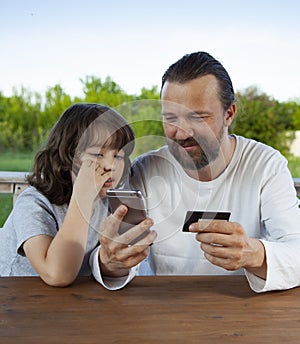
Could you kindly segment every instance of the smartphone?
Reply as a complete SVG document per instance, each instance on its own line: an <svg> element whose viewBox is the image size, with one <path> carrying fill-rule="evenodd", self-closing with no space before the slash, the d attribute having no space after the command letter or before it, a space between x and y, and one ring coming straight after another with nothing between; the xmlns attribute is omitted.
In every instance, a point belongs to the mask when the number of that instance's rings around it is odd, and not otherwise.
<svg viewBox="0 0 300 344"><path fill-rule="evenodd" d="M144 198L140 190L135 190L113 189L108 189L106 193L112 213L122 204L127 206L128 210L119 228L119 234L121 235L129 229L138 224L142 221L147 217L147 212ZM134 240L131 244L136 243L148 234L150 230L148 230Z"/></svg>

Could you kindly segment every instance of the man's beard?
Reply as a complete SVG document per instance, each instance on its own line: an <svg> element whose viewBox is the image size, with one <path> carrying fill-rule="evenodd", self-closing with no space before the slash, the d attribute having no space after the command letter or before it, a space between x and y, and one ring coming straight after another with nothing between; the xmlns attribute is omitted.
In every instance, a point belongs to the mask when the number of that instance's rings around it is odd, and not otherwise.
<svg viewBox="0 0 300 344"><path fill-rule="evenodd" d="M208 165L212 162L216 160L219 155L220 151L221 141L224 135L224 130L225 128L223 124L218 136L219 137L215 136L210 139L205 138L201 136L196 136L188 138L184 140L173 140L169 139L167 140L168 146L170 151L177 161L181 164L184 169L191 170L200 170ZM181 147L186 147L189 146L195 146L198 148L194 151L187 152Z"/></svg>

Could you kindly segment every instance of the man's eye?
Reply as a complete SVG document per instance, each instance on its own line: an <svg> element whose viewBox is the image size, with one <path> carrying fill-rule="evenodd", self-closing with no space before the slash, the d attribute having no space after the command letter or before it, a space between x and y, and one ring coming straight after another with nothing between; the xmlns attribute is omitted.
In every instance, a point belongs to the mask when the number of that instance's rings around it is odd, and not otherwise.
<svg viewBox="0 0 300 344"><path fill-rule="evenodd" d="M176 117L172 116L168 116L164 117L165 122L172 123L176 121L178 119Z"/></svg>
<svg viewBox="0 0 300 344"><path fill-rule="evenodd" d="M193 119L191 120L198 121L202 121L206 119L204 117L196 116L191 118Z"/></svg>
<svg viewBox="0 0 300 344"><path fill-rule="evenodd" d="M206 119L208 117L204 115L200 115L194 114L195 115L191 115L190 118L191 120L198 121L202 121Z"/></svg>
<svg viewBox="0 0 300 344"><path fill-rule="evenodd" d="M115 155L115 159L118 160L124 160L124 156L120 155Z"/></svg>

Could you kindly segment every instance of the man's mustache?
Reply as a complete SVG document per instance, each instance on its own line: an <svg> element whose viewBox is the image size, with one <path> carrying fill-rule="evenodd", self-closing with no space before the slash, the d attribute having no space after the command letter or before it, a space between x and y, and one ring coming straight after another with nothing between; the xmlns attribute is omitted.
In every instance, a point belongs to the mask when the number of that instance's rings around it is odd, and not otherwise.
<svg viewBox="0 0 300 344"><path fill-rule="evenodd" d="M179 145L183 147L194 146L200 146L200 143L196 140L193 138L188 138L184 140L171 140L171 142Z"/></svg>

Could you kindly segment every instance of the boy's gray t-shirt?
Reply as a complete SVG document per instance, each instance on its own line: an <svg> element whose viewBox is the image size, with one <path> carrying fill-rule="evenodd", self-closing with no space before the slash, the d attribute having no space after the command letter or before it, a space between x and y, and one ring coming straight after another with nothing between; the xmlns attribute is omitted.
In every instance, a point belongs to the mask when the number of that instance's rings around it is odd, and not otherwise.
<svg viewBox="0 0 300 344"><path fill-rule="evenodd" d="M34 236L41 235L48 235L54 237L62 224L64 220L68 207L67 205L59 206L53 204L34 187L29 186L18 197L13 209L4 225L0 230L0 276L31 276L37 274L24 254L22 246L25 241ZM91 269L89 265L89 257L94 248L99 245L98 233L102 222L104 221L108 214L107 199L102 199L97 204L90 222L86 250L82 266L78 275L91 275Z"/></svg>

